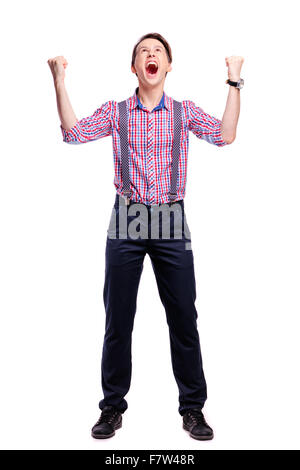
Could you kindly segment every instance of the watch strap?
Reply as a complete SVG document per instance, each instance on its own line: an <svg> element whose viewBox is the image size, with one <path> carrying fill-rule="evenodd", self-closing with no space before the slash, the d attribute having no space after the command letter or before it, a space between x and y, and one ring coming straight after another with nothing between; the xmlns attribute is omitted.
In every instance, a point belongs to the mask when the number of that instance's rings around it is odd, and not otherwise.
<svg viewBox="0 0 300 470"><path fill-rule="evenodd" d="M238 82L232 81L228 79L227 78L226 83L232 86L237 87Z"/></svg>
<svg viewBox="0 0 300 470"><path fill-rule="evenodd" d="M233 81L232 81L229 79L227 79L225 83L230 85L240 90L242 87L243 89L244 83L244 79L240 78L237 82Z"/></svg>

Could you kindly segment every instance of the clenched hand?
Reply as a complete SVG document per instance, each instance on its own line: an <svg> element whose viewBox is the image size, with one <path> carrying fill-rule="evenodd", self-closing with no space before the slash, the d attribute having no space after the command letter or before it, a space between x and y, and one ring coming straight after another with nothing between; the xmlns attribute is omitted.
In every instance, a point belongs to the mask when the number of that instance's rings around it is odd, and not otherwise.
<svg viewBox="0 0 300 470"><path fill-rule="evenodd" d="M228 78L232 81L238 81L240 78L240 73L242 65L244 61L244 58L240 56L231 56L225 58L226 65L228 68Z"/></svg>
<svg viewBox="0 0 300 470"><path fill-rule="evenodd" d="M67 60L62 56L57 56L53 58L51 58L47 61L52 73L54 81L64 80L65 76L65 70L68 64Z"/></svg>

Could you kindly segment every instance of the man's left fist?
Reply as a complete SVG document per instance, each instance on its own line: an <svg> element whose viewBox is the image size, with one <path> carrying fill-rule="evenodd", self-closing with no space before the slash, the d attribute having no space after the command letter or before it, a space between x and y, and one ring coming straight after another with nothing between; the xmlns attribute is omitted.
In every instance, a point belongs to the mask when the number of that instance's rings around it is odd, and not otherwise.
<svg viewBox="0 0 300 470"><path fill-rule="evenodd" d="M242 65L244 61L244 58L240 56L231 56L225 58L226 65L228 68L228 78L233 81L238 81L240 78L240 73Z"/></svg>

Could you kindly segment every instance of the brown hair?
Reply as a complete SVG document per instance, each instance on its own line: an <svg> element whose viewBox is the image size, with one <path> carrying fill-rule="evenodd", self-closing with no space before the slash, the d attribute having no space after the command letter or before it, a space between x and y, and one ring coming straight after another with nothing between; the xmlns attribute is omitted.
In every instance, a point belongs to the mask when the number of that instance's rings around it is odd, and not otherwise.
<svg viewBox="0 0 300 470"><path fill-rule="evenodd" d="M132 57L131 65L133 66L135 61L137 50L138 45L145 39L150 38L156 39L162 43L166 51L168 58L168 62L172 64L172 53L170 45L164 37L158 33L149 33L142 36L135 45L133 50ZM167 74L169 72L166 72L166 76Z"/></svg>

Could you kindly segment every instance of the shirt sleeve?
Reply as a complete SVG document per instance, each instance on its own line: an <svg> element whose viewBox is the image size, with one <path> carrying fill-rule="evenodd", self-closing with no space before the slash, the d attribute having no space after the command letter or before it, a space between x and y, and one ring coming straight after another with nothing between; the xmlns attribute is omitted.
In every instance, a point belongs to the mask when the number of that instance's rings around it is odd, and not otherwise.
<svg viewBox="0 0 300 470"><path fill-rule="evenodd" d="M201 108L195 105L194 101L187 100L188 118L188 129L194 133L197 137L206 141L210 143L221 147L228 144L222 139L221 130L221 121L215 117L207 113Z"/></svg>
<svg viewBox="0 0 300 470"><path fill-rule="evenodd" d="M107 101L90 116L83 118L76 123L71 129L67 130L60 125L61 130L64 142L72 144L78 144L96 140L107 136L111 135L112 131L112 121L111 119L113 107L113 101Z"/></svg>

